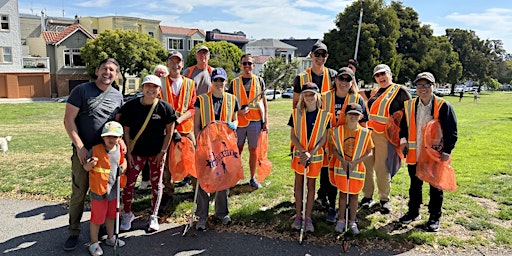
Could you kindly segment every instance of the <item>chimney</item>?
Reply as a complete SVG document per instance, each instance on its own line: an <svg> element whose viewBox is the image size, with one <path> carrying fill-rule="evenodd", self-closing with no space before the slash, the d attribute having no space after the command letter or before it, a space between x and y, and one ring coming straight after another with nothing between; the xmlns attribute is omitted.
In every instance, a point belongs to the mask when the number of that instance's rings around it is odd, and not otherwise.
<svg viewBox="0 0 512 256"><path fill-rule="evenodd" d="M45 13L42 9L41 14L41 31L46 31L46 18Z"/></svg>

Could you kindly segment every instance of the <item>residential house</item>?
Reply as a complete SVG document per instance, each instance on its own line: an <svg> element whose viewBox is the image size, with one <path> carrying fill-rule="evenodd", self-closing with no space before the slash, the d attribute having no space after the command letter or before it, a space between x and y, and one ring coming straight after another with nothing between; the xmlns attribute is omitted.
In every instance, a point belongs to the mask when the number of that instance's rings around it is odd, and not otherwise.
<svg viewBox="0 0 512 256"><path fill-rule="evenodd" d="M254 63L253 73L257 75L262 75L263 68L267 61L271 59L273 57L269 55L252 55Z"/></svg>
<svg viewBox="0 0 512 256"><path fill-rule="evenodd" d="M0 98L37 98L44 97L48 98L51 96L50 85L49 63L47 58L33 58L23 57L23 50L20 32L20 16L18 12L18 0L0 0Z"/></svg>
<svg viewBox="0 0 512 256"><path fill-rule="evenodd" d="M293 56L295 55L295 51L297 48L291 45L282 42L276 39L262 39L253 41L244 46L244 52L255 56L262 55L267 55L273 57L279 57L284 58L287 62L291 61Z"/></svg>
<svg viewBox="0 0 512 256"><path fill-rule="evenodd" d="M317 42L322 40L316 39L283 39L279 41L295 47L296 47L296 51L294 53L293 60L295 60L299 61L298 72L301 72L308 68L312 66L312 61L308 54L310 53L312 46Z"/></svg>
<svg viewBox="0 0 512 256"><path fill-rule="evenodd" d="M243 47L250 41L246 38L246 34L244 32L240 31L234 33L230 33L222 32L218 29L214 29L211 31L207 31L206 34L206 41L211 41L215 42L222 41L226 41L235 44L238 48L243 49Z"/></svg>
<svg viewBox="0 0 512 256"><path fill-rule="evenodd" d="M179 51L183 55L185 64L187 63L189 52L198 44L205 42L206 34L204 30L193 28L176 27L172 26L166 26L160 25L161 40L164 47L167 51L175 50Z"/></svg>

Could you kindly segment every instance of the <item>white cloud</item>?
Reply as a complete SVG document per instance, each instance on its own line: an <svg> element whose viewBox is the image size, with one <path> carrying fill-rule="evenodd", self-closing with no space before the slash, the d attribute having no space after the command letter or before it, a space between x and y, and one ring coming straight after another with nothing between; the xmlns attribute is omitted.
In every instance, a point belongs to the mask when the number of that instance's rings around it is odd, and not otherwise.
<svg viewBox="0 0 512 256"><path fill-rule="evenodd" d="M88 0L90 1L80 2L75 4L76 6L85 7L105 7L109 5L111 1L112 0Z"/></svg>

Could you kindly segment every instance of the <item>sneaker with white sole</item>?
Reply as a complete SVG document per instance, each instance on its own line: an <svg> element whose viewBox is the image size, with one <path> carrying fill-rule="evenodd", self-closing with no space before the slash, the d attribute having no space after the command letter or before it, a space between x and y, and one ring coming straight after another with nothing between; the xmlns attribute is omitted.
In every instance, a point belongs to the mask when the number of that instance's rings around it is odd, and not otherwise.
<svg viewBox="0 0 512 256"><path fill-rule="evenodd" d="M196 230L199 231L205 231L206 229L206 221L208 221L204 218L199 218L199 219L196 224Z"/></svg>
<svg viewBox="0 0 512 256"><path fill-rule="evenodd" d="M311 218L306 218L305 225L305 231L308 232L313 233L315 229L314 230L314 226Z"/></svg>
<svg viewBox="0 0 512 256"><path fill-rule="evenodd" d="M232 220L229 215L227 215L221 218L220 219L223 225L230 225L232 222Z"/></svg>
<svg viewBox="0 0 512 256"><path fill-rule="evenodd" d="M128 212L130 213L123 213L122 216L122 220L120 226L120 230L123 231L127 231L131 229L131 224L132 222L135 218L132 212Z"/></svg>
<svg viewBox="0 0 512 256"><path fill-rule="evenodd" d="M337 224L335 227L335 231L339 233L343 233L345 230L345 226L346 224L344 220L339 220L338 219Z"/></svg>
<svg viewBox="0 0 512 256"><path fill-rule="evenodd" d="M158 231L159 229L158 217L155 215L151 215L150 218L149 226L148 231L151 232Z"/></svg>
<svg viewBox="0 0 512 256"><path fill-rule="evenodd" d="M116 240L115 236L110 237L112 238L107 238L105 241L106 244L110 246L115 246ZM123 247L126 243L123 241L119 239L117 240L119 247Z"/></svg>
<svg viewBox="0 0 512 256"><path fill-rule="evenodd" d="M103 255L103 251L100 245L99 246L99 242L95 242L95 243L90 244L88 248L89 252L92 256L99 256Z"/></svg>
<svg viewBox="0 0 512 256"><path fill-rule="evenodd" d="M149 180L147 181L141 181L141 182L137 189L140 190L146 190L151 188L151 184Z"/></svg>
<svg viewBox="0 0 512 256"><path fill-rule="evenodd" d="M300 216L296 216L293 223L292 222L291 228L296 230L300 230L301 228L302 222L302 218Z"/></svg>
<svg viewBox="0 0 512 256"><path fill-rule="evenodd" d="M354 222L350 222L349 224L349 228L352 230L353 234L358 235L360 232L358 228L356 223Z"/></svg>
<svg viewBox="0 0 512 256"><path fill-rule="evenodd" d="M250 186L258 189L259 188L263 187L262 186L256 179L252 178L251 180L250 178Z"/></svg>

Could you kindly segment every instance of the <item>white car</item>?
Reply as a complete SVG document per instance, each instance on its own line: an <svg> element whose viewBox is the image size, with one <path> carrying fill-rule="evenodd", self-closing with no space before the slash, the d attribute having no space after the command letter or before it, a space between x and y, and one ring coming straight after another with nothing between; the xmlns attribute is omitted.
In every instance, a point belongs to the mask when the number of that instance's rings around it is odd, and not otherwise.
<svg viewBox="0 0 512 256"><path fill-rule="evenodd" d="M279 98L281 98L281 91L278 90L274 91L273 89L270 89L266 91L265 94L267 101L269 101ZM275 91L275 95L274 94Z"/></svg>
<svg viewBox="0 0 512 256"><path fill-rule="evenodd" d="M287 90L283 93L282 94L282 98L293 98L293 91L294 93L293 89L289 89Z"/></svg>

